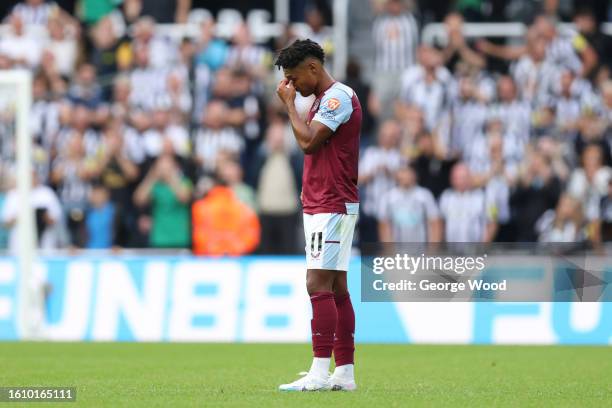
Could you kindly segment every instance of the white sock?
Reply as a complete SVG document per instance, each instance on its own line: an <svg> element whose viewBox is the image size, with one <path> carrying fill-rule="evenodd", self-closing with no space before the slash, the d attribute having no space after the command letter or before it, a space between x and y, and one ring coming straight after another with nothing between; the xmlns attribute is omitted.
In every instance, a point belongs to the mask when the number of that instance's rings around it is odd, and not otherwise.
<svg viewBox="0 0 612 408"><path fill-rule="evenodd" d="M329 374L329 369L331 358L320 358L314 357L309 373L310 373L322 378L327 378Z"/></svg>
<svg viewBox="0 0 612 408"><path fill-rule="evenodd" d="M339 366L335 368L334 375L347 379L353 379L354 377L354 365L352 364L347 364L345 365Z"/></svg>

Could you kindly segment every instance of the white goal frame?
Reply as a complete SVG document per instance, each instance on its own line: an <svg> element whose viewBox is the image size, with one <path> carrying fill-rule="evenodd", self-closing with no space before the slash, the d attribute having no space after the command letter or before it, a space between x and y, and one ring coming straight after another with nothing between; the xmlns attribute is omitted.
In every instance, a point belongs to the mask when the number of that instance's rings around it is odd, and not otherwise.
<svg viewBox="0 0 612 408"><path fill-rule="evenodd" d="M16 148L16 181L19 200L19 209L16 228L18 236L17 256L18 278L17 311L17 324L18 338L26 340L41 339L42 322L44 314L44 298L42 285L35 278L34 268L36 255L34 215L29 203L32 183L32 138L30 134L29 118L32 101L32 73L27 70L7 70L0 72L0 86L9 87L14 87L15 128Z"/></svg>

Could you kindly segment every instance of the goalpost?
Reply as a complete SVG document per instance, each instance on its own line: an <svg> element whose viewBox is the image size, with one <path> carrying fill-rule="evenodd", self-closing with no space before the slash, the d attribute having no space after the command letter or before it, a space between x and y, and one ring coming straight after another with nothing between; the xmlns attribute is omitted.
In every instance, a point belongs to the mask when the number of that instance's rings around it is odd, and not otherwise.
<svg viewBox="0 0 612 408"><path fill-rule="evenodd" d="M29 118L32 101L32 74L26 70L8 70L0 72L0 92L4 100L5 115L14 122L9 131L4 134L5 142L13 145L16 163L14 175L18 194L19 210L16 224L18 241L16 256L18 271L18 288L17 329L20 339L32 340L41 338L44 302L42 284L35 278L34 265L36 254L34 217L32 208L30 204L30 194L32 183L32 138L30 134L30 127Z"/></svg>

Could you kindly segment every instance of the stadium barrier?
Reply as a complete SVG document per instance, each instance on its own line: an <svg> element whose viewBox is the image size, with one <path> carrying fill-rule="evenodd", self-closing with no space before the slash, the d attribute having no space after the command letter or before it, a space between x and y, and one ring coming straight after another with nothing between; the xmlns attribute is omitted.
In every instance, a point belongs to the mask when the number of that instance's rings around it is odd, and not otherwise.
<svg viewBox="0 0 612 408"><path fill-rule="evenodd" d="M44 257L35 265L36 277L47 285L46 311L41 333L43 339L69 341L283 342L309 342L310 304L304 287L305 273L303 257L248 257L237 259L207 259L188 256L109 256L86 255L74 257ZM612 340L612 303L508 303L488 302L466 303L368 303L360 301L360 261L355 257L350 264L349 283L357 317L356 342L400 343L513 344L610 344ZM17 322L19 300L17 264L13 258L0 258L0 340L18 340L22 338Z"/></svg>

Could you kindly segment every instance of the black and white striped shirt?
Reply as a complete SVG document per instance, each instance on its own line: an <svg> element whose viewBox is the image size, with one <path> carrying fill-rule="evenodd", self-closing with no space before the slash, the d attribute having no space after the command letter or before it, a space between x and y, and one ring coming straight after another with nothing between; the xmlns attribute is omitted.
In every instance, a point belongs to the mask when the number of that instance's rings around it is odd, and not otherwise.
<svg viewBox="0 0 612 408"><path fill-rule="evenodd" d="M202 162L202 168L207 171L211 172L215 170L217 162L218 154L223 151L233 154L239 155L243 150L245 145L243 139L237 131L232 127L225 127L221 129L212 129L201 127L195 131L193 139L195 156Z"/></svg>
<svg viewBox="0 0 612 408"><path fill-rule="evenodd" d="M418 26L414 17L410 14L403 14L398 16L384 15L375 19L373 26L373 34L374 44L376 48L375 65L377 72L396 72L401 71L415 64L416 60L416 49L418 45Z"/></svg>
<svg viewBox="0 0 612 408"><path fill-rule="evenodd" d="M550 62L546 60L538 64L528 56L522 56L511 68L511 74L517 86L518 92L521 98L537 105L545 101L548 94L551 92L554 82L558 80L559 72L559 68Z"/></svg>
<svg viewBox="0 0 612 408"><path fill-rule="evenodd" d="M578 34L574 32L569 32L566 34L558 34L548 45L546 51L546 60L555 66L570 70L576 74L580 72L582 68L582 62L576 51L576 49L574 45Z"/></svg>
<svg viewBox="0 0 612 408"><path fill-rule="evenodd" d="M439 67L436 69L435 78L431 83L427 83L425 79L426 75L425 69L421 66L417 65L406 70L402 77L402 84L401 99L404 103L418 107L423 111L427 129L433 130L437 125L448 105L450 92L450 86L452 79L450 72L444 67Z"/></svg>

